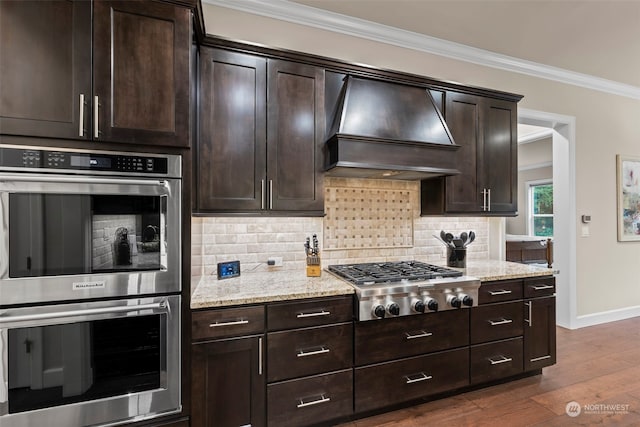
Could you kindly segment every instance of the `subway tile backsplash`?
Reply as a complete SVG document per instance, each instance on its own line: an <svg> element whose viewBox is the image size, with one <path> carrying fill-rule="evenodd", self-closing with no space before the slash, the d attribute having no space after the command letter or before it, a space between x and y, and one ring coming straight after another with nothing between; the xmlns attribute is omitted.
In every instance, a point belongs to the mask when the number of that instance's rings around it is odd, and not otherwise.
<svg viewBox="0 0 640 427"><path fill-rule="evenodd" d="M196 285L200 276L215 274L217 262L237 260L241 261L241 271L300 270L305 268L304 238L317 234L320 244L322 265L345 263L391 261L417 259L427 262L445 263L446 248L432 236L444 230L457 234L463 231L475 230L477 239L468 247L468 259L489 259L488 241L489 220L483 217L419 217L419 182L408 181L325 178L325 212L335 212L322 218L312 217L192 217L192 284ZM283 257L283 267L269 267L266 263L270 256ZM394 197L393 201L376 202L375 197ZM394 240L391 234L396 229L403 235ZM337 208L341 215L335 214ZM343 236L340 241L336 236Z"/></svg>

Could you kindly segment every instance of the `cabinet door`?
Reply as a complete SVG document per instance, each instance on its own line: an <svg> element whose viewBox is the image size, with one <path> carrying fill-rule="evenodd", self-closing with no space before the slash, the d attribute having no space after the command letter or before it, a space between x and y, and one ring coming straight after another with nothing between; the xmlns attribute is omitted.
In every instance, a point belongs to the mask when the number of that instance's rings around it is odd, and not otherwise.
<svg viewBox="0 0 640 427"><path fill-rule="evenodd" d="M446 98L446 122L448 126L456 144L460 146L456 154L457 158L457 168L461 171L460 175L446 177L446 212L480 212L482 200L479 188L477 175L479 154L478 149L480 141L480 131L479 127L482 98L476 96L447 91Z"/></svg>
<svg viewBox="0 0 640 427"><path fill-rule="evenodd" d="M269 60L268 69L267 171L269 186L268 208L273 210L306 211L323 211L322 158L322 144L324 136L324 70L314 67L277 60Z"/></svg>
<svg viewBox="0 0 640 427"><path fill-rule="evenodd" d="M199 107L199 137L197 151L197 211L243 211L260 210L264 204L266 158L266 61L258 57L202 47L200 56Z"/></svg>
<svg viewBox="0 0 640 427"><path fill-rule="evenodd" d="M235 427L243 425L261 426L265 425L265 382L263 373L262 348L262 337L248 337L192 345L192 380L191 427Z"/></svg>
<svg viewBox="0 0 640 427"><path fill-rule="evenodd" d="M545 297L526 301L524 305L524 317L525 321L524 326L524 365L525 371L535 370L543 367L552 365L556 363L556 327L555 304L555 297Z"/></svg>
<svg viewBox="0 0 640 427"><path fill-rule="evenodd" d="M88 102L91 96L91 3L83 1L0 1L0 116L0 133L5 134L62 138L87 138L89 121L86 114L84 123L80 122L81 114L88 113L81 108L80 98L82 94Z"/></svg>
<svg viewBox="0 0 640 427"><path fill-rule="evenodd" d="M490 190L488 204L490 213L516 214L517 210L517 103L486 98L484 107L481 111L481 118L483 138L481 148L478 152L479 170L480 190L485 189Z"/></svg>
<svg viewBox="0 0 640 427"><path fill-rule="evenodd" d="M191 38L190 9L151 1L94 1L94 96L98 97L99 107L98 122L94 123L93 138L99 140L158 145L189 146L189 89ZM95 112L95 97L91 102L91 111Z"/></svg>

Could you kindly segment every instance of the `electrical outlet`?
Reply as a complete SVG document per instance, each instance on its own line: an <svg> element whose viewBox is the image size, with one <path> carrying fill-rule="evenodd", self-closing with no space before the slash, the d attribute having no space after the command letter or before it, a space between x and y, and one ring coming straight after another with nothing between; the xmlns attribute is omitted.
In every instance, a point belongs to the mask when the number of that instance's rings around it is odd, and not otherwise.
<svg viewBox="0 0 640 427"><path fill-rule="evenodd" d="M283 266L283 258L281 257L269 257L268 260L267 264L270 266L280 267Z"/></svg>

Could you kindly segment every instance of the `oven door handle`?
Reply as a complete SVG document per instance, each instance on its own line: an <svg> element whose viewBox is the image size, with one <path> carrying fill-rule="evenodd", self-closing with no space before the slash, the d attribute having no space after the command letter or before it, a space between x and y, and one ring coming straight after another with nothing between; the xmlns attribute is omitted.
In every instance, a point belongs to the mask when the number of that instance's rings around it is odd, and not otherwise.
<svg viewBox="0 0 640 427"><path fill-rule="evenodd" d="M155 303L126 306L108 307L57 312L20 315L9 317L0 317L0 324L5 324L19 322L24 322L62 318L95 315L121 313L152 309L161 311L169 314L169 306L166 300Z"/></svg>
<svg viewBox="0 0 640 427"><path fill-rule="evenodd" d="M8 400L8 357L5 357L5 352L7 351L8 343L8 335L6 329L0 329L0 404L5 404Z"/></svg>
<svg viewBox="0 0 640 427"><path fill-rule="evenodd" d="M127 185L136 185L166 187L168 187L167 181L163 180L150 180L134 179L120 178L116 179L110 178L98 178L82 176L83 177L67 176L48 176L44 178L38 176L0 175L0 182L42 182L46 180L46 182L85 184L104 184Z"/></svg>

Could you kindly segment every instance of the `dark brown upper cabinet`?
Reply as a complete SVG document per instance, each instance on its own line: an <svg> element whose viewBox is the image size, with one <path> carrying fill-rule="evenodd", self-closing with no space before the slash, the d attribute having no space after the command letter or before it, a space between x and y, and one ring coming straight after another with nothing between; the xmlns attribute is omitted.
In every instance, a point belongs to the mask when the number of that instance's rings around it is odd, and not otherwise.
<svg viewBox="0 0 640 427"><path fill-rule="evenodd" d="M191 14L188 8L151 1L102 1L40 1L36 2L0 1L0 21L2 44L0 52L0 134L189 147L189 72L191 49Z"/></svg>
<svg viewBox="0 0 640 427"><path fill-rule="evenodd" d="M460 148L456 154L459 175L426 179L421 182L421 206L423 215L462 214L508 216L517 214L517 102L447 91L445 95L445 120L456 143Z"/></svg>
<svg viewBox="0 0 640 427"><path fill-rule="evenodd" d="M321 215L323 211L321 142L324 135L324 71L316 67L223 50L203 47L200 54L198 144L195 154L197 197L195 211L199 213L259 213L298 212Z"/></svg>

